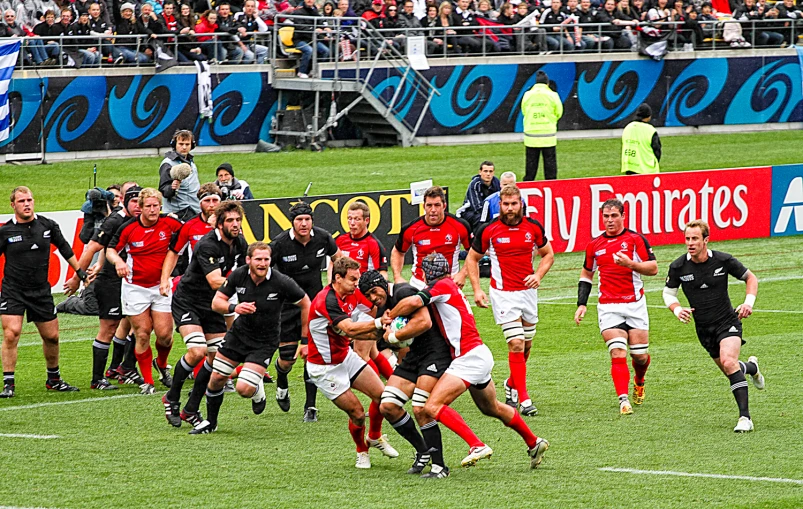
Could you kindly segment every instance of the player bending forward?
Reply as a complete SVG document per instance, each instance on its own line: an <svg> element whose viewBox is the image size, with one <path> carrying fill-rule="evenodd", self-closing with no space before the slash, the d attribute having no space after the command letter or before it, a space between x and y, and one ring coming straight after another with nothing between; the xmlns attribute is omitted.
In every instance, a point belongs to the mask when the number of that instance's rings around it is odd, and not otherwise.
<svg viewBox="0 0 803 509"><path fill-rule="evenodd" d="M709 226L705 221L696 220L688 223L684 229L687 253L674 261L670 266L663 295L664 302L681 322L687 323L694 318L698 339L720 369L728 378L739 409L739 418L733 432L751 432L754 428L748 405L748 390L745 374L751 375L756 389L764 389L765 383L755 356L749 357L747 364L738 360L741 346L745 342L742 338L742 320L751 315L757 292L758 281L755 275L729 253L708 250ZM733 309L728 292L728 274L746 282L746 295L744 303ZM676 297L681 286L689 302L691 308L683 308Z"/></svg>

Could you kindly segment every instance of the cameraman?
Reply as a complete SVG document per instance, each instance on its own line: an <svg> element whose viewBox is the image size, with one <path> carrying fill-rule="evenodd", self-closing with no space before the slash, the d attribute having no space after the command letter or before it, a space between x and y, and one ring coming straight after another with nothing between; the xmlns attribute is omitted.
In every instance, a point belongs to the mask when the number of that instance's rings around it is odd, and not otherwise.
<svg viewBox="0 0 803 509"><path fill-rule="evenodd" d="M230 163L222 163L216 170L217 181L214 183L220 188L222 200L248 200L255 199L247 182L243 180L239 180L234 177L234 171Z"/></svg>
<svg viewBox="0 0 803 509"><path fill-rule="evenodd" d="M80 209L84 214L84 223L78 237L82 243L87 244L98 229L107 216L119 209L119 204L122 196L121 191L121 185L110 185L106 190L96 187L89 190L86 195L86 201Z"/></svg>
<svg viewBox="0 0 803 509"><path fill-rule="evenodd" d="M160 180L158 188L164 198L162 209L164 213L174 213L183 222L201 213L200 205L197 196L200 186L197 168L193 161L193 157L190 152L195 145L193 132L186 130L179 130L174 133L171 143L172 150L166 153L159 170ZM191 174L180 180L174 178L171 174L171 169L184 162L191 167Z"/></svg>

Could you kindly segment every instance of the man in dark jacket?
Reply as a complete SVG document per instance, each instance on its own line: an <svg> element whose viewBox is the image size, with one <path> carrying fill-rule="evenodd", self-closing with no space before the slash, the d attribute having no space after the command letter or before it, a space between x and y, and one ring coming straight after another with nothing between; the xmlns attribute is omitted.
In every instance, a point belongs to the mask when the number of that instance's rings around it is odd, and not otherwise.
<svg viewBox="0 0 803 509"><path fill-rule="evenodd" d="M468 187L464 203L456 212L456 216L462 218L471 225L472 231L476 231L481 224L481 217L485 199L494 193L500 191L501 187L499 179L494 176L495 169L494 164L490 161L484 161L481 165L478 174L473 177Z"/></svg>
<svg viewBox="0 0 803 509"><path fill-rule="evenodd" d="M317 44L314 50L312 44L313 32L322 33L322 28L314 28L313 20L307 19L305 20L297 20L293 36L294 46L302 52L297 75L300 78L309 78L309 74L312 66L312 59L313 51L317 51L318 59L328 59L329 55L329 50L327 46L320 41L322 37L316 37ZM299 16L314 17L319 17L320 14L315 6L315 0L304 0L304 5L296 10L294 14Z"/></svg>
<svg viewBox="0 0 803 509"><path fill-rule="evenodd" d="M223 1L217 4L218 16L217 22L218 26L218 32L224 32L230 35L226 37L221 37L222 46L224 53L221 57L221 61L228 60L229 63L241 63L244 53L247 48L237 35L240 24L234 17L231 10L231 6L228 1Z"/></svg>
<svg viewBox="0 0 803 509"><path fill-rule="evenodd" d="M80 13L77 21L71 27L71 34L77 36L84 36L84 38L73 41L74 47L82 56L82 60L81 67L94 67L100 65L101 57L101 52L96 39L91 37L91 28L89 24L90 16L88 10Z"/></svg>
<svg viewBox="0 0 803 509"><path fill-rule="evenodd" d="M118 65L124 63L135 63L133 62L145 63L149 61L148 56L142 52L143 48L138 43L137 39L131 36L140 34L138 23L134 16L134 4L127 2L121 6L122 21L115 28L115 36L130 36L128 37L121 37L116 39L112 48L112 54L115 59L113 64Z"/></svg>
<svg viewBox="0 0 803 509"><path fill-rule="evenodd" d="M34 37L29 43L29 47L32 53L35 63L39 65L53 65L57 63L57 59L60 53L60 47L57 40L58 36L63 34L63 27L59 24L55 23L56 15L53 11L49 10L45 14L45 21L36 25L33 30Z"/></svg>
<svg viewBox="0 0 803 509"><path fill-rule="evenodd" d="M464 27L464 30L458 30L456 42L462 49L464 53L481 53L483 45L482 39L476 35L469 27L480 27L474 12L470 7L470 0L458 0L457 5L450 17L452 27Z"/></svg>

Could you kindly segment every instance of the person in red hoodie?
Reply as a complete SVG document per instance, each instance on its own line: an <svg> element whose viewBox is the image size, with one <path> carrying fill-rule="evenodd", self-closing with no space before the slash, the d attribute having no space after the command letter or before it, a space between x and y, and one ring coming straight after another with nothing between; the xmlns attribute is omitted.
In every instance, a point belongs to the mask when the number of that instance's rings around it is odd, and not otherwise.
<svg viewBox="0 0 803 509"><path fill-rule="evenodd" d="M220 41L215 37L207 35L199 35L206 33L212 33L216 32L218 28L217 21L217 12L214 10L208 10L202 14L198 23L195 28L196 36L197 41L209 60L213 62L221 60L224 53L222 49Z"/></svg>

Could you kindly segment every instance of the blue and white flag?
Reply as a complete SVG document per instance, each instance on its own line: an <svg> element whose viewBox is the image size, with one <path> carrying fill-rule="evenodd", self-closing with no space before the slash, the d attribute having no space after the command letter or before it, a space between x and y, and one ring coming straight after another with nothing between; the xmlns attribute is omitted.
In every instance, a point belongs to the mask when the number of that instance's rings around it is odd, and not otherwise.
<svg viewBox="0 0 803 509"><path fill-rule="evenodd" d="M14 41L0 42L0 141L6 140L9 137L10 123L8 97L8 93L15 65L17 61L21 43L19 39Z"/></svg>

